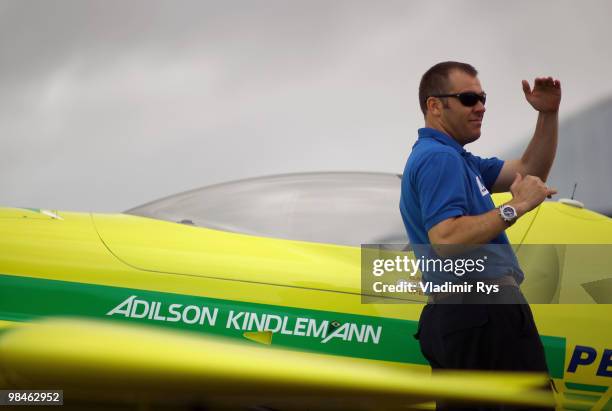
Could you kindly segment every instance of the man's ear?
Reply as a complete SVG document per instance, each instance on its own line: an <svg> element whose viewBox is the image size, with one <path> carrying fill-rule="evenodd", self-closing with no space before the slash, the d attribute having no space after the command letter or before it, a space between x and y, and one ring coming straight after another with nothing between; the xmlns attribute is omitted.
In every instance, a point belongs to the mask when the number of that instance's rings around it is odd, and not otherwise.
<svg viewBox="0 0 612 411"><path fill-rule="evenodd" d="M433 97L429 97L426 102L427 110L428 113L434 116L440 116L443 107L442 106L442 101L438 98Z"/></svg>

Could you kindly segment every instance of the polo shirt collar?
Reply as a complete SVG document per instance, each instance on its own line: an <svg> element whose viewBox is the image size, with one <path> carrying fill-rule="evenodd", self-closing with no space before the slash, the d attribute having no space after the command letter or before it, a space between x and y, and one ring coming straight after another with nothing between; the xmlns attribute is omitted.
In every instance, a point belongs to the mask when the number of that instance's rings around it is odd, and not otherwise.
<svg viewBox="0 0 612 411"><path fill-rule="evenodd" d="M453 148L460 154L467 152L456 140L444 133L438 130L431 128L420 128L418 131L418 139L427 138L431 138L437 141L442 144L449 146Z"/></svg>

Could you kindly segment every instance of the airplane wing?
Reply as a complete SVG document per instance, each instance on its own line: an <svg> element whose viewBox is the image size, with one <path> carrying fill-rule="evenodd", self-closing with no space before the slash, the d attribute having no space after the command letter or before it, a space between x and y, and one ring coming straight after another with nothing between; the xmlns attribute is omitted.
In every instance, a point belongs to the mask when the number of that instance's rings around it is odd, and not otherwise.
<svg viewBox="0 0 612 411"><path fill-rule="evenodd" d="M547 378L541 375L473 373L422 374L385 366L385 363L285 350L249 341L243 343L189 333L100 321L72 319L49 319L6 328L0 334L0 389L62 389L65 395L64 404L162 404L186 407L202 406L209 409L224 408L243 408L263 410L299 410L346 409L357 410L406 409L437 399L547 406L555 404L552 396L536 388L546 384Z"/></svg>

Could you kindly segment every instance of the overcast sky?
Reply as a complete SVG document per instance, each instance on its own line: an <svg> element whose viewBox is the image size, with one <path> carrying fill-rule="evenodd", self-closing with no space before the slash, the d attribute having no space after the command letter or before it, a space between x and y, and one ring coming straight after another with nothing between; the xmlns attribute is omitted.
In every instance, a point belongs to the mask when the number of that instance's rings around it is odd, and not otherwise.
<svg viewBox="0 0 612 411"><path fill-rule="evenodd" d="M611 1L440 1L432 2L394 1L91 1L0 1L0 205L88 211L121 211L162 196L213 183L267 174L322 170L348 170L401 172L419 127L423 124L416 95L421 74L430 66L442 60L461 60L476 65L488 99L482 138L467 148L479 155L501 154L531 133L537 115L524 100L520 80L546 74L560 78L563 87L562 120L612 94Z"/></svg>

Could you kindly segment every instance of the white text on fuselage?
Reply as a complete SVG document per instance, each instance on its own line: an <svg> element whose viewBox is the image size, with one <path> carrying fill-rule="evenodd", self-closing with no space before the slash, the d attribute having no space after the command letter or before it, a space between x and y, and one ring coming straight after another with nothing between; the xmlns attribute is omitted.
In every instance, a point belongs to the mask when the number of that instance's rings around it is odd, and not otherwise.
<svg viewBox="0 0 612 411"><path fill-rule="evenodd" d="M337 339L362 343L368 343L379 344L382 332L382 326L376 326L347 322L330 328L330 321L304 317L297 317L267 313L233 310L221 310L217 307L211 307L195 305L188 305L176 303L167 305L158 301L149 301L138 299L136 295L132 295L108 312L106 316L121 316L130 318L169 322L178 322L190 325L197 325L205 327L223 327L227 329L245 331L268 331L285 335L316 338L321 339L321 344Z"/></svg>

